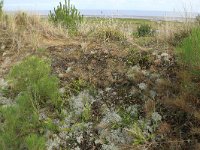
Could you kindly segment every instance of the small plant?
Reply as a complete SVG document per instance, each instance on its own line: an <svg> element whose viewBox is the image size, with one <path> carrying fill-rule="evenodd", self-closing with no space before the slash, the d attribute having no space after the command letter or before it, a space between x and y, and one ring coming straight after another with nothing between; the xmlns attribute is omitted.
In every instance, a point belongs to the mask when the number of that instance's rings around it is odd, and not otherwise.
<svg viewBox="0 0 200 150"><path fill-rule="evenodd" d="M47 103L51 106L57 106L59 107L61 101L58 88L58 79L54 76L50 75L51 71L50 66L50 64L43 60L39 58L35 57L29 57L19 64L13 67L9 74L8 78L10 83L12 84L12 90L15 94L16 95L20 93L21 92L28 91L32 96L34 101L33 102L36 108L37 107L42 107Z"/></svg>
<svg viewBox="0 0 200 150"><path fill-rule="evenodd" d="M63 5L60 1L60 4L56 7L58 8L54 8L54 12L51 12L50 10L49 19L49 20L55 23L60 23L65 26L69 29L73 31L77 29L77 25L83 21L83 15L81 15L79 11L74 7L76 6L71 5L70 0L65 0L65 2Z"/></svg>
<svg viewBox="0 0 200 150"><path fill-rule="evenodd" d="M149 36L153 34L153 31L151 26L147 24L143 24L137 27L137 35L140 37Z"/></svg>
<svg viewBox="0 0 200 150"><path fill-rule="evenodd" d="M60 104L61 100L58 90L58 81L56 77L50 75L50 64L47 62L39 58L33 56L26 59L19 64L13 67L10 72L8 78L13 91L16 96L16 104L6 107L0 107L0 115L3 120L2 125L0 129L0 149L22 149L41 150L45 149L45 141L44 134L46 130L56 130L56 128L49 117L48 120L40 120L40 112L41 108L47 108L49 105L57 110L62 109Z"/></svg>
<svg viewBox="0 0 200 150"><path fill-rule="evenodd" d="M32 97L26 92L23 93L17 97L17 102L14 106L0 108L0 114L3 118L4 122L0 129L0 149L15 149L30 148L34 150L39 149L44 149L45 147L45 140L40 134L40 130L42 126L42 124L39 120L38 112L37 110L31 102L32 101ZM33 133L34 137L31 136Z"/></svg>

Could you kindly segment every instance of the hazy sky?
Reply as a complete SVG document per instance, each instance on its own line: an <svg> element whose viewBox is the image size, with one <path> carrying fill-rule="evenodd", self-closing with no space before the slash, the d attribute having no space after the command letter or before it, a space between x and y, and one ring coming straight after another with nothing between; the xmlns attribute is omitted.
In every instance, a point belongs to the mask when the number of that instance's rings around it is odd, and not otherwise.
<svg viewBox="0 0 200 150"><path fill-rule="evenodd" d="M76 5L77 8L82 9L110 9L121 10L119 9L126 10L151 10L172 11L181 11L185 9L188 11L196 11L200 12L200 0L71 0L72 3ZM47 10L51 9L55 6L57 5L60 0L4 0L5 6L4 8L8 10L18 9L39 10Z"/></svg>

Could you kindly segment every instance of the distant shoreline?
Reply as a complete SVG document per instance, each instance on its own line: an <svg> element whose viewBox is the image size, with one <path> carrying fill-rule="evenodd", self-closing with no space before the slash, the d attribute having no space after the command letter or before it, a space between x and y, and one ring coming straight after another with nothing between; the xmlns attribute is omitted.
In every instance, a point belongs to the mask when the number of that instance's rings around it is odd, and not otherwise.
<svg viewBox="0 0 200 150"><path fill-rule="evenodd" d="M82 14L86 17L90 17L105 18L118 18L127 19L143 19L157 21L183 21L187 18L188 20L188 18L193 21L194 19L198 14L199 13L188 13L188 16L185 17L185 14L187 13L170 12L154 11L144 11L118 10L80 10L81 14ZM39 11L20 10L29 13L29 14L38 15L45 18L47 17L50 10L37 10ZM13 14L17 12L21 12L16 10L17 11L4 11L9 14Z"/></svg>

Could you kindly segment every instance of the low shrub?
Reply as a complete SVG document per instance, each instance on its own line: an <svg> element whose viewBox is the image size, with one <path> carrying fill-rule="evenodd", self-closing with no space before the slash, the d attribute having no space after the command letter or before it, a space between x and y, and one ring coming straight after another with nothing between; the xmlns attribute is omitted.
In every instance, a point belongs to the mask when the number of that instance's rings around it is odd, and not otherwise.
<svg viewBox="0 0 200 150"><path fill-rule="evenodd" d="M51 106L54 106L59 107L61 101L58 88L59 81L58 80L55 76L50 75L51 71L50 64L47 62L39 58L33 56L26 59L24 61L17 65L13 67L8 76L9 81L12 85L12 90L16 96L18 94L21 92L26 91L30 93L34 100L34 104L39 107L45 106L43 105L47 103Z"/></svg>
<svg viewBox="0 0 200 150"><path fill-rule="evenodd" d="M32 99L31 95L26 92L24 92L17 97L17 102L15 105L7 107L0 108L0 113L4 121L3 124L0 129L0 149L4 150L5 149L25 149L27 148L35 150L38 149L45 149L45 140L40 132L40 129L42 129L42 124L39 120L38 112L32 104L33 99Z"/></svg>
<svg viewBox="0 0 200 150"><path fill-rule="evenodd" d="M2 120L2 125L0 129L0 149L20 149L41 150L45 149L46 145L45 146L46 141L44 137L45 131L49 129L53 131L54 127L51 120L51 116L47 114L48 120L42 120L40 110L45 107L55 108L56 107L55 111L61 109L61 100L58 88L58 79L50 74L51 73L50 64L47 62L37 57L32 56L27 58L23 61L17 65L12 68L8 76L9 82L12 88L12 90L16 96L16 103L11 104L11 106L4 107L0 107L0 116Z"/></svg>
<svg viewBox="0 0 200 150"><path fill-rule="evenodd" d="M77 25L83 21L83 15L81 15L79 11L75 8L76 7L70 4L70 0L65 0L65 2L63 5L60 1L60 4L56 7L58 8L54 8L54 12L51 12L50 10L49 19L49 20L55 23L60 23L65 26L70 30L72 31L77 30Z"/></svg>
<svg viewBox="0 0 200 150"><path fill-rule="evenodd" d="M153 34L153 30L151 26L152 25L145 24L143 24L137 27L137 34L139 37L148 36L152 35Z"/></svg>

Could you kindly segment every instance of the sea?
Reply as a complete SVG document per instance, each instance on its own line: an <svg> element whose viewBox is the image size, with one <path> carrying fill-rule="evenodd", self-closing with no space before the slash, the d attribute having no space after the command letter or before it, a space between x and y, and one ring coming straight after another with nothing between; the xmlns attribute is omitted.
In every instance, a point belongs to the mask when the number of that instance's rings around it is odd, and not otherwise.
<svg viewBox="0 0 200 150"><path fill-rule="evenodd" d="M94 17L113 18L128 18L141 19L160 20L178 20L180 21L185 19L186 18L190 18L192 19L199 15L200 13L191 12L187 12L169 11L150 11L132 10L79 10L81 14L82 14L86 17ZM50 11L50 10L29 10L25 12L28 12L32 14L37 14L45 17L46 15L47 17ZM15 11L6 11L9 13L13 13L17 11Z"/></svg>

